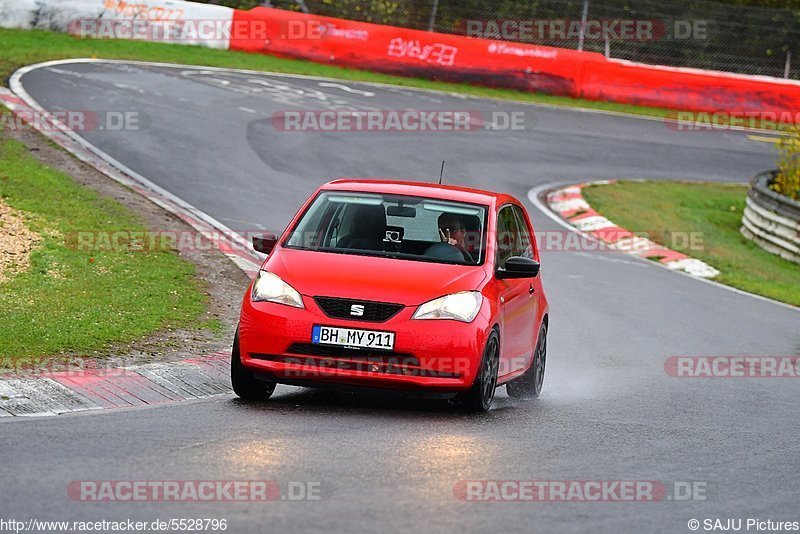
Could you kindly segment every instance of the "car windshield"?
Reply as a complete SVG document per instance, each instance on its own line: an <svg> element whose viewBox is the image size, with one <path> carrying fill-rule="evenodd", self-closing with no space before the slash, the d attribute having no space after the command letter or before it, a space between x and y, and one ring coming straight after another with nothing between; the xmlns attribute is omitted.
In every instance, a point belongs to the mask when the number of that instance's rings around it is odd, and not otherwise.
<svg viewBox="0 0 800 534"><path fill-rule="evenodd" d="M319 194L295 226L283 246L290 248L361 255L380 256L409 260L472 265L482 264L484 260L486 234L485 229L487 206L420 197L386 194L358 193L326 191Z"/></svg>

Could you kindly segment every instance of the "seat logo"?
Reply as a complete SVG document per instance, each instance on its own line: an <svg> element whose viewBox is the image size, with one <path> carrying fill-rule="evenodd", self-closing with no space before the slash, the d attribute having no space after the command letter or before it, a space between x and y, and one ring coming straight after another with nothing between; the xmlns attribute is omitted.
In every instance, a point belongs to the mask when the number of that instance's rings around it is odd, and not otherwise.
<svg viewBox="0 0 800 534"><path fill-rule="evenodd" d="M350 308L350 315L355 316L363 316L365 308L365 305L353 304Z"/></svg>

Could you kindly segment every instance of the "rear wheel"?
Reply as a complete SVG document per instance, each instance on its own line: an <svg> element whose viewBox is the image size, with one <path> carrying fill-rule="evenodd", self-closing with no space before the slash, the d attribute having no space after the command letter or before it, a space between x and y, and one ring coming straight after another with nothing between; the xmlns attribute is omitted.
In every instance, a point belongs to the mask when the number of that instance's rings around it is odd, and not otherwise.
<svg viewBox="0 0 800 534"><path fill-rule="evenodd" d="M240 398L248 400L266 400L272 395L277 383L264 381L256 378L253 372L241 363L238 330L234 339L231 357L231 381L234 393Z"/></svg>
<svg viewBox="0 0 800 534"><path fill-rule="evenodd" d="M538 397L542 390L546 363L547 333L547 326L543 323L540 329L536 347L531 365L523 375L511 381L506 384L506 390L509 396L514 398L527 399Z"/></svg>
<svg viewBox="0 0 800 534"><path fill-rule="evenodd" d="M483 356L481 362L479 371L471 388L458 397L466 410L474 412L488 412L494 398L498 375L499 367L499 338L496 332L492 331L487 341Z"/></svg>

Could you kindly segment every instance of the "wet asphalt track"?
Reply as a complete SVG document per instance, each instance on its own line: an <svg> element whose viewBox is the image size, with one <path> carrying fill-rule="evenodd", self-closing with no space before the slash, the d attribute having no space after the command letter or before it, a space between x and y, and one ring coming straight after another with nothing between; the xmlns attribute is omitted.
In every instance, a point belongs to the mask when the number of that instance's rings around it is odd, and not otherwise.
<svg viewBox="0 0 800 534"><path fill-rule="evenodd" d="M1 422L0 447L4 459L0 472L6 487L0 500L0 517L80 520L203 517L228 518L230 532L317 531L365 531L686 532L689 518L799 519L797 379L675 379L664 374L663 361L672 355L800 355L800 312L709 285L618 254L550 252L543 254L543 276L551 303L551 330L546 384L542 398L528 403L510 400L500 389L493 411L483 416L460 414L447 405L280 387L269 404L248 404L229 398L155 408ZM144 118L141 131L87 131L83 137L126 165L236 230L282 229L298 206L320 183L339 176L386 176L425 180L437 175L441 159L446 159L445 182L507 191L524 200L532 187L546 183L611 178L683 179L745 182L752 173L772 166L772 148L740 133L677 133L658 121L506 103L342 82L174 68L86 62L36 70L22 77L25 89L47 109L139 111ZM275 130L268 118L276 111L291 109L402 109L406 108L525 112L526 130L459 133L291 133ZM705 501L640 503L465 503L454 498L453 487L462 479L615 480L703 481L707 486ZM72 480L274 479L285 491L291 481L319 482L321 501L259 503L82 503L69 500L65 487ZM528 203L537 231L560 228Z"/></svg>

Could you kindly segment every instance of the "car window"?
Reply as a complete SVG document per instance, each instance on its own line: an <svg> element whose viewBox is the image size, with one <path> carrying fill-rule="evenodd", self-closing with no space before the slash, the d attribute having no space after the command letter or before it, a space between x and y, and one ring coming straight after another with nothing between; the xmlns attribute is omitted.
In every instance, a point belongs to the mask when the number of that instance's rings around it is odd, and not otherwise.
<svg viewBox="0 0 800 534"><path fill-rule="evenodd" d="M534 249L532 236L530 235L523 211L519 206L513 205L512 209L515 215L518 225L519 231L518 233L519 237L518 255L530 259L534 259Z"/></svg>
<svg viewBox="0 0 800 534"><path fill-rule="evenodd" d="M312 247L319 246L331 239L338 229L341 222L338 218L333 220L339 206L331 205L326 206L320 205L312 205L306 212L304 216L307 230L304 232L297 232L290 235L286 243L287 245L297 247ZM325 236L324 230L329 234Z"/></svg>
<svg viewBox="0 0 800 534"><path fill-rule="evenodd" d="M388 256L400 259L478 265L483 263L485 252L487 206L429 198L409 196L323 191L312 203L291 231L284 243L285 247L351 254Z"/></svg>
<svg viewBox="0 0 800 534"><path fill-rule="evenodd" d="M498 218L496 242L496 267L504 267L506 260L510 257L520 255L522 251L519 247L520 240L517 220L511 205L501 208L498 214Z"/></svg>

